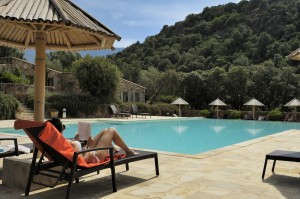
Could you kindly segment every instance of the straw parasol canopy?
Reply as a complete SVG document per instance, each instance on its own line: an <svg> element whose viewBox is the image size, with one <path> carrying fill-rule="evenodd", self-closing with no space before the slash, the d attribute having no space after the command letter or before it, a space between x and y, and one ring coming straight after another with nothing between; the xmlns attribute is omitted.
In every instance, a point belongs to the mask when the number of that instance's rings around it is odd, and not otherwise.
<svg viewBox="0 0 300 199"><path fill-rule="evenodd" d="M300 101L296 98L292 100L283 106L292 107L296 107L300 106Z"/></svg>
<svg viewBox="0 0 300 199"><path fill-rule="evenodd" d="M292 100L283 106L290 107L294 107L294 119L296 119L297 106L298 108L300 105L300 101L296 98Z"/></svg>
<svg viewBox="0 0 300 199"><path fill-rule="evenodd" d="M228 105L224 103L224 102L217 98L217 99L210 103L209 105L214 106L216 106L217 112L217 119L218 117L219 108L217 107L222 106L226 106Z"/></svg>
<svg viewBox="0 0 300 199"><path fill-rule="evenodd" d="M0 45L22 49L32 48L36 50L36 57L35 78L34 85L35 89L34 108L34 120L39 121L44 121L45 87L46 59L46 49L55 50L64 50L73 51L86 50L113 49L114 41L122 38L117 35L101 23L88 14L72 2L68 0L0 0Z"/></svg>
<svg viewBox="0 0 300 199"><path fill-rule="evenodd" d="M297 49L288 55L287 58L298 61L300 61L300 48Z"/></svg>
<svg viewBox="0 0 300 199"><path fill-rule="evenodd" d="M179 97L179 98L175 100L170 104L178 105L179 107L179 117L181 117L181 105L185 105L190 104L184 100L183 99Z"/></svg>
<svg viewBox="0 0 300 199"><path fill-rule="evenodd" d="M250 100L243 105L248 106L252 106L252 116L254 120L255 118L255 106L266 106L264 104L254 98Z"/></svg>

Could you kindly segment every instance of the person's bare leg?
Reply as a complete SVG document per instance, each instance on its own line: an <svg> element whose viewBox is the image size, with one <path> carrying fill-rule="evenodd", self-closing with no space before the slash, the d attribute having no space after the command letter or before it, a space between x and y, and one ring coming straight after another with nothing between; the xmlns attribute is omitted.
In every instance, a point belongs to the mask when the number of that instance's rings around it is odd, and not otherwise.
<svg viewBox="0 0 300 199"><path fill-rule="evenodd" d="M123 149L126 153L126 154L131 155L138 155L138 153L130 149L123 140L119 134L116 130L117 129L111 128L109 128L108 130L112 135L113 133L113 142L118 146Z"/></svg>
<svg viewBox="0 0 300 199"><path fill-rule="evenodd" d="M88 140L88 142L87 146L90 148L95 148L98 144L99 141L104 134L107 130L108 129L104 129L104 130L98 133L95 137Z"/></svg>
<svg viewBox="0 0 300 199"><path fill-rule="evenodd" d="M103 134L99 140L95 147L109 147L112 145L112 141L118 146L124 150L128 155L137 155L138 153L128 148L128 147L117 132L114 128L109 128L104 131L103 130ZM97 157L101 160L103 160L107 154L107 151L97 151Z"/></svg>

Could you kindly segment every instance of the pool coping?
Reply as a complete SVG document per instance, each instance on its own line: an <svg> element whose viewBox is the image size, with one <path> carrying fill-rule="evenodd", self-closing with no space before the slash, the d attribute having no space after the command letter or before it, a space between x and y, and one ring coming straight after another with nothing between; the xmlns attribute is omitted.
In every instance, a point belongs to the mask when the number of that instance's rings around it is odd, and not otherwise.
<svg viewBox="0 0 300 199"><path fill-rule="evenodd" d="M157 150L142 148L134 148L132 149L143 150L147 150L170 156L182 157L196 159L203 159L222 154L231 151L251 145L265 141L271 139L291 133L295 131L297 131L297 129L291 129L289 130L288 130L261 137L241 142L223 147L215 149L200 153L196 154L186 154L171 152ZM5 133L1 132L1 127L0 129L0 135L28 138L28 136L26 135L13 134L9 133ZM95 121L95 119L85 119L91 121ZM112 121L110 120L102 120L105 121ZM69 122L67 121L63 121L67 123ZM5 127L8 128L12 128L10 127ZM115 121L117 120L112 120Z"/></svg>

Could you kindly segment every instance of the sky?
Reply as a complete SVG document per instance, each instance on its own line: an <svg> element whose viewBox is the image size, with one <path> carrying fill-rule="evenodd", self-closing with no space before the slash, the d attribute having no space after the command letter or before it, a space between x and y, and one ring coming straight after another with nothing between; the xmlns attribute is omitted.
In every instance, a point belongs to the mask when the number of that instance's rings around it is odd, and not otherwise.
<svg viewBox="0 0 300 199"><path fill-rule="evenodd" d="M71 0L77 5L118 35L122 37L120 42L115 41L114 47L119 48L124 48L138 41L142 43L147 36L152 36L158 34L164 25L174 25L176 22L184 20L186 16L192 13L197 14L202 12L203 8L225 4L230 2L237 3L241 0L109 0L105 1L97 0Z"/></svg>

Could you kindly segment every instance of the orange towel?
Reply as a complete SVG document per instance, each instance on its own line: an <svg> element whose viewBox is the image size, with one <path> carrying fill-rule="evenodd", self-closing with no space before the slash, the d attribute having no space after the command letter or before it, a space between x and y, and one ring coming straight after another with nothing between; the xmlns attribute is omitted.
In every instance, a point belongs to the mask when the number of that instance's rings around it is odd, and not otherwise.
<svg viewBox="0 0 300 199"><path fill-rule="evenodd" d="M63 156L71 161L73 161L74 152L76 152L74 148L72 146L54 126L49 122L41 123L43 122L38 122L22 120L17 120L15 123L15 128L18 129L23 129L32 140L39 150L42 152L42 146L40 146L36 140L31 136L29 131L26 129L30 128L35 127L45 126L39 135L39 138L45 143L50 146ZM96 163L86 163L82 155L79 155L77 161L77 165L83 167L88 167L86 168L93 167L99 165L104 164L110 161L109 157L106 158L105 161ZM119 155L115 155L114 159L117 159L122 158L126 156L125 154L117 154ZM48 159L53 160L53 157L51 157L51 154L45 154L45 155Z"/></svg>

